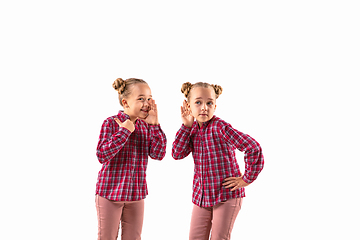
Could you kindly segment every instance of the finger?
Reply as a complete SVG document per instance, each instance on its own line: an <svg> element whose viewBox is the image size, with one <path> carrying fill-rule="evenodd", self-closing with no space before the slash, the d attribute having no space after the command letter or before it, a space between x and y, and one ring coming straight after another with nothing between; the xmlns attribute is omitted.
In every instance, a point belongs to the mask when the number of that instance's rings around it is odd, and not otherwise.
<svg viewBox="0 0 360 240"><path fill-rule="evenodd" d="M235 182L233 182L224 187L226 188L230 188L235 186L238 184Z"/></svg>
<svg viewBox="0 0 360 240"><path fill-rule="evenodd" d="M234 182L233 180L228 180L230 181L225 181L221 184L225 186L226 185L228 185Z"/></svg>
<svg viewBox="0 0 360 240"><path fill-rule="evenodd" d="M114 119L120 126L121 122L118 118L117 118Z"/></svg>
<svg viewBox="0 0 360 240"><path fill-rule="evenodd" d="M229 177L225 179L224 180L224 181L235 180L238 178L236 177Z"/></svg>
<svg viewBox="0 0 360 240"><path fill-rule="evenodd" d="M183 107L181 107L181 114L185 116L186 114L187 116L187 109Z"/></svg>
<svg viewBox="0 0 360 240"><path fill-rule="evenodd" d="M233 184L226 186L225 187L226 189L231 188L237 185L233 183Z"/></svg>

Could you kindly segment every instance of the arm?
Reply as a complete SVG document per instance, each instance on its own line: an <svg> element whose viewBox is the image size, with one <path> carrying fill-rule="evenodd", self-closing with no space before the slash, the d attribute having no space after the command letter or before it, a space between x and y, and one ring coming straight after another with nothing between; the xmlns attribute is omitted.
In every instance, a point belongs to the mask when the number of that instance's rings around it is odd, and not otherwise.
<svg viewBox="0 0 360 240"><path fill-rule="evenodd" d="M189 128L184 125L182 125L175 137L175 139L172 146L172 156L175 160L179 160L184 158L188 156L190 154L192 147L192 146L190 138L190 134L191 128Z"/></svg>
<svg viewBox="0 0 360 240"><path fill-rule="evenodd" d="M115 128L114 124L118 124L111 120L112 119L108 119L104 121L102 126L97 147L97 151L96 154L100 163L104 163L112 159L123 147L131 134L131 131L125 127L119 127L119 131L115 132Z"/></svg>
<svg viewBox="0 0 360 240"><path fill-rule="evenodd" d="M190 109L188 104L186 100L183 101L183 106L181 106L181 116L183 124L177 133L172 147L172 155L175 160L179 160L184 158L190 154L192 148L192 144L190 138L190 136L191 128L194 122L194 117L193 117Z"/></svg>
<svg viewBox="0 0 360 240"><path fill-rule="evenodd" d="M240 151L244 152L245 172L243 176L235 179L234 177L228 178L224 181L234 181L235 184L228 185L227 188L236 186L232 190L240 187L244 187L252 183L256 179L263 168L264 164L264 160L261 147L259 143L248 135L236 130L229 125L225 125L222 129L222 134L225 140L230 144L234 145Z"/></svg>
<svg viewBox="0 0 360 240"><path fill-rule="evenodd" d="M161 125L149 125L150 131L151 140L150 141L149 152L149 156L153 159L161 160L165 157L167 140L165 135L160 126Z"/></svg>

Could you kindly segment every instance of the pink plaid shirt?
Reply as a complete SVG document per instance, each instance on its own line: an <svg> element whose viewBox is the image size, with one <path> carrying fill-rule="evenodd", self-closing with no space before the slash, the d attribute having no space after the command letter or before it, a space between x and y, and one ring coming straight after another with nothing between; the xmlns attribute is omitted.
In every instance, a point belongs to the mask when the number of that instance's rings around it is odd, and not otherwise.
<svg viewBox="0 0 360 240"><path fill-rule="evenodd" d="M102 163L102 167L98 175L98 179L95 193L110 200L119 201L137 201L145 198L148 193L146 178L146 172L148 160L148 156L154 159L161 160L164 158L166 150L166 137L159 125L148 125L145 121L138 119L135 124L135 131L131 133L128 129L119 127L113 118L117 118L122 122L130 118L121 110L118 115L107 118L103 123L100 134L97 149L97 156L100 163Z"/></svg>
<svg viewBox="0 0 360 240"><path fill-rule="evenodd" d="M182 125L176 136L172 146L172 157L177 160L184 158L192 152L194 163L193 195L192 202L201 207L211 207L223 201L233 198L245 197L245 192L244 187L231 192L229 187L227 190L222 184L224 179L228 177L240 177L240 170L235 155L235 148L244 152L245 168L245 172L243 178L244 182L250 183L254 181L263 168L264 162L262 150L258 142L249 136L232 128L232 126L216 116L210 120L205 122L200 129L196 120L190 129Z"/></svg>

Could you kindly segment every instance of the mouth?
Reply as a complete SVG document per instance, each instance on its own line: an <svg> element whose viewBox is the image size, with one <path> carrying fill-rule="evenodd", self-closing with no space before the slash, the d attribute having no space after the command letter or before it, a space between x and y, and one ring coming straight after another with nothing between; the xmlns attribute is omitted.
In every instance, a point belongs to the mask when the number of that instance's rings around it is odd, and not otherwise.
<svg viewBox="0 0 360 240"><path fill-rule="evenodd" d="M147 110L141 109L141 112L143 112L147 114L149 111L150 110Z"/></svg>
<svg viewBox="0 0 360 240"><path fill-rule="evenodd" d="M199 114L199 116L204 116L202 117L207 116L209 115L206 114Z"/></svg>

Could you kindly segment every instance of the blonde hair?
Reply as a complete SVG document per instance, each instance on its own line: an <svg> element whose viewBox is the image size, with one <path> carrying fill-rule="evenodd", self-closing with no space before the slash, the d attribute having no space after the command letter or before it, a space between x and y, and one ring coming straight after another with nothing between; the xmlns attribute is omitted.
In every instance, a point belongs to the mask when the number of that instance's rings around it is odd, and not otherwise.
<svg viewBox="0 0 360 240"><path fill-rule="evenodd" d="M213 88L215 92L216 98L217 99L222 93L223 89L220 85L216 85L203 82L198 82L194 84L189 83L191 82L187 82L182 85L181 92L184 94L188 101L189 101L190 97L190 93L193 88L198 87L209 88Z"/></svg>
<svg viewBox="0 0 360 240"><path fill-rule="evenodd" d="M114 89L118 92L119 96L119 101L121 106L123 106L122 101L124 98L128 97L131 93L132 87L130 86L141 83L143 84L147 84L144 80L135 78L131 78L124 80L121 78L117 78L112 85Z"/></svg>

